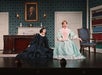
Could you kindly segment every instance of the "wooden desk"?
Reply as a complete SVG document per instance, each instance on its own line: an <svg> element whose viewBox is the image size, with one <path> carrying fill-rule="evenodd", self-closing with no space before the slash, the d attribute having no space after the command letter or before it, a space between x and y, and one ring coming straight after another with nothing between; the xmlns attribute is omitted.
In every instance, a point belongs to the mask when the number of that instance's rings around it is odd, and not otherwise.
<svg viewBox="0 0 102 75"><path fill-rule="evenodd" d="M4 35L4 48L3 53L6 54L10 54L19 53L26 49L29 44L34 36L35 35Z"/></svg>

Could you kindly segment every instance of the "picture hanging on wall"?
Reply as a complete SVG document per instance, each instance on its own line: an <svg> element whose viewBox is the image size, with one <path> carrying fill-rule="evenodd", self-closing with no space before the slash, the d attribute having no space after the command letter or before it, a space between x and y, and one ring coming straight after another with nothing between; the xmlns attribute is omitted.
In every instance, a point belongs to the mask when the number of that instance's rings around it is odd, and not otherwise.
<svg viewBox="0 0 102 75"><path fill-rule="evenodd" d="M25 21L31 22L36 21L38 21L38 3L36 2L26 2L25 5Z"/></svg>

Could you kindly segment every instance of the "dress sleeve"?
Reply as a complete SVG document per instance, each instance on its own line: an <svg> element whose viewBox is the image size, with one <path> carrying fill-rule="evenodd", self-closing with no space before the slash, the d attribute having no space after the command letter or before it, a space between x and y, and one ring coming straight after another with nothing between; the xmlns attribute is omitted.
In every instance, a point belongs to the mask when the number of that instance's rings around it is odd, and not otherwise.
<svg viewBox="0 0 102 75"><path fill-rule="evenodd" d="M48 40L46 36L45 37L45 47L48 48L49 48Z"/></svg>
<svg viewBox="0 0 102 75"><path fill-rule="evenodd" d="M57 34L57 37L56 37L58 41L61 41L63 37L62 38L61 30L59 30Z"/></svg>
<svg viewBox="0 0 102 75"><path fill-rule="evenodd" d="M74 33L74 32L70 30L70 31L69 35L70 39L75 39L79 37Z"/></svg>
<svg viewBox="0 0 102 75"><path fill-rule="evenodd" d="M29 45L37 44L38 42L38 35L40 34L35 34Z"/></svg>

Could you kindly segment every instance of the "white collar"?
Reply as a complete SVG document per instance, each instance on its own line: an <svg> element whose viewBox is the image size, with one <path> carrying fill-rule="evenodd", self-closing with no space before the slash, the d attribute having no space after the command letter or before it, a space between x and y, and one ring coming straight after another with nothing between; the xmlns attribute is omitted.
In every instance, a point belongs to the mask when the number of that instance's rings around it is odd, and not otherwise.
<svg viewBox="0 0 102 75"><path fill-rule="evenodd" d="M40 35L44 37L46 35L42 35L40 32Z"/></svg>

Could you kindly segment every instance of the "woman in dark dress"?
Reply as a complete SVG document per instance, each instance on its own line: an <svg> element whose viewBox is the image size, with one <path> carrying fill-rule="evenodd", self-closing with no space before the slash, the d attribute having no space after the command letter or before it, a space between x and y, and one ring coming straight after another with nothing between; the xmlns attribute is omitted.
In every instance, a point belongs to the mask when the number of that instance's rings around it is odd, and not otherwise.
<svg viewBox="0 0 102 75"><path fill-rule="evenodd" d="M53 53L52 49L49 48L48 44L48 40L46 36L46 29L44 28L43 27L40 31L40 33L35 34L33 39L29 45L26 49L27 50L25 50L16 56L17 59L29 59L42 58L52 59L53 55Z"/></svg>

